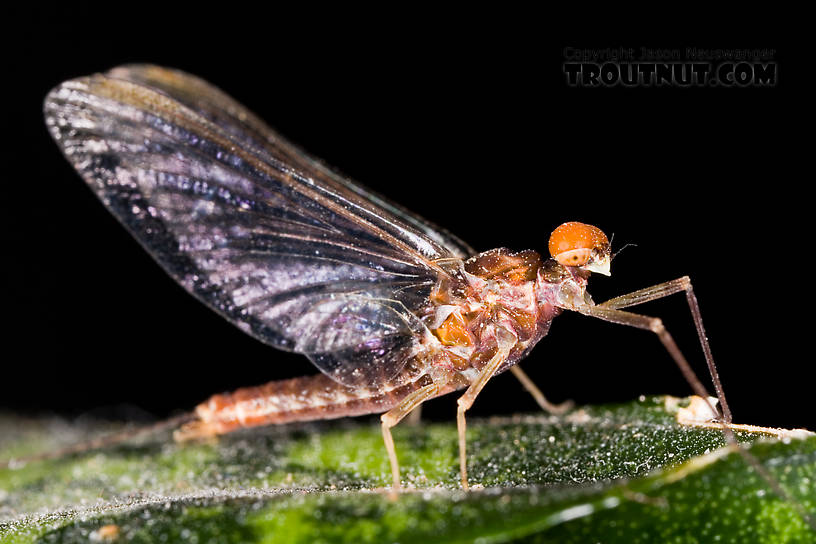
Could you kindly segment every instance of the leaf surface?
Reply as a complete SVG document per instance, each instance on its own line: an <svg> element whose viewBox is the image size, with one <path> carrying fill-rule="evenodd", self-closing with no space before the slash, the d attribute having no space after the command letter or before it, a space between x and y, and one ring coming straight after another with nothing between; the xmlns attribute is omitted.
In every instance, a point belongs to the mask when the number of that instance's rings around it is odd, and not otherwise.
<svg viewBox="0 0 816 544"><path fill-rule="evenodd" d="M5 542L84 542L109 538L132 542L270 542L305 543L602 542L606 543L671 542L816 542L816 535L792 505L776 496L738 454L725 449L721 431L677 425L676 410L684 401L667 397L652 397L626 404L580 408L563 417L535 415L472 421L468 428L470 482L480 484L468 494L459 490L455 424L399 425L394 433L407 492L392 502L385 491L391 479L378 423L340 422L276 427L235 433L210 444L176 445L166 435L74 456L0 470L0 541ZM736 435L807 511L816 512L816 436L781 441L742 431ZM8 415L0 419L0 459L22 456L108 430L47 420L23 421Z"/></svg>

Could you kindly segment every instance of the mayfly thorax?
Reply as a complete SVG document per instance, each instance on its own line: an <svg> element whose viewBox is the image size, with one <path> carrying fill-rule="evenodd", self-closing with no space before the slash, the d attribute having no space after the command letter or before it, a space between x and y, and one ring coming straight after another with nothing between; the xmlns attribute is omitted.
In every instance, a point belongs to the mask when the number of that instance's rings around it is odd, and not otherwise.
<svg viewBox="0 0 816 544"><path fill-rule="evenodd" d="M304 354L321 372L313 376L277 381L211 397L196 408L194 417L175 432L178 440L222 434L243 427L382 412L382 432L392 469L394 490L400 487L399 468L390 429L426 400L463 389L457 405L462 486L467 487L465 415L490 377L509 369L540 397L516 364L547 332L551 322L560 312L569 311L655 332L699 397L708 398L705 390L660 320L623 309L676 293L685 293L722 410L723 428L733 445L734 439L726 424L732 419L715 368L690 280L684 277L595 304L585 291L591 273L610 274L611 247L600 229L577 222L564 223L551 234L548 258L534 251L492 250L478 254L462 240L338 175L287 142L244 107L204 81L181 72L148 65L133 65L65 82L50 92L45 101L46 125L62 151L99 198L178 284L242 330L272 347Z"/></svg>

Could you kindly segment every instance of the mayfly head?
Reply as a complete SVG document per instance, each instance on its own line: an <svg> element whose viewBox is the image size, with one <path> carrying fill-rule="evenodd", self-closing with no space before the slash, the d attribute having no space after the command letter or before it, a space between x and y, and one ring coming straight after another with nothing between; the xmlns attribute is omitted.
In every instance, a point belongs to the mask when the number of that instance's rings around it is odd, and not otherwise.
<svg viewBox="0 0 816 544"><path fill-rule="evenodd" d="M611 275L610 269L611 257L611 245L606 235L597 227L578 222L566 222L557 227L552 233L549 240L549 250L551 255L559 264L569 267L576 267L589 272L596 272L607 276Z"/></svg>

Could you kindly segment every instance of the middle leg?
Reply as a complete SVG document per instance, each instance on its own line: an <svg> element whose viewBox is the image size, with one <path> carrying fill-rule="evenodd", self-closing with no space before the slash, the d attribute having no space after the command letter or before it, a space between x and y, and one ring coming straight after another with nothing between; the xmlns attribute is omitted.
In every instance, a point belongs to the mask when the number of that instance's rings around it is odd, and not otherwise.
<svg viewBox="0 0 816 544"><path fill-rule="evenodd" d="M523 370L517 364L510 367L510 370L523 386L533 397L539 406L545 411L553 415L561 415L569 411L575 405L572 401L568 400L558 404L554 404L547 399L541 391Z"/></svg>

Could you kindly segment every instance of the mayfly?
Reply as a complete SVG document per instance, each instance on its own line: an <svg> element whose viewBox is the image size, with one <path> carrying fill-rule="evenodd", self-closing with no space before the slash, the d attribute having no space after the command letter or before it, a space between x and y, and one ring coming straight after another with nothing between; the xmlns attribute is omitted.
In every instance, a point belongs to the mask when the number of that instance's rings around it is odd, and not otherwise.
<svg viewBox="0 0 816 544"><path fill-rule="evenodd" d="M630 312L623 309L676 293L685 294L722 410L723 429L731 419L689 277L683 277L595 304L586 291L591 273L610 275L611 246L603 231L593 226L571 221L553 230L547 259L534 252L499 249L478 253L457 237L339 175L280 137L256 116L215 87L181 71L136 64L65 82L48 94L44 107L47 127L68 160L106 206L158 262L185 289L243 331L268 345L305 355L321 372L316 375L268 383L213 396L195 409L194 416L174 433L179 440L218 435L243 427L379 413L395 491L400 489L400 472L390 429L428 399L460 390L457 417L461 486L467 488L466 413L491 377L511 369L533 393L536 389L516 365L547 333L552 320L564 310L654 332L700 398L708 395L660 319Z"/></svg>

